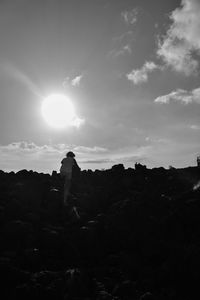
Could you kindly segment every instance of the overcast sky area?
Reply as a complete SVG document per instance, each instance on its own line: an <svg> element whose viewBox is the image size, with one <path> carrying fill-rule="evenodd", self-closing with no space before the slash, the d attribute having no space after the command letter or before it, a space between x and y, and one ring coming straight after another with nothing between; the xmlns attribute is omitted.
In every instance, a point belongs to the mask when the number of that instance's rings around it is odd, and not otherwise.
<svg viewBox="0 0 200 300"><path fill-rule="evenodd" d="M126 168L133 167L136 162L144 164L149 168L162 166L167 168L171 165L177 168L196 165L196 158L200 151L200 20L200 0L120 0L8 0L0 2L0 169L6 171L16 171L26 169L45 173L59 170L60 162L68 150L73 150L81 169L107 169L116 164L123 163ZM81 121L79 125L60 129L50 127L45 121L41 113L42 100L52 93L65 94L72 102Z"/></svg>

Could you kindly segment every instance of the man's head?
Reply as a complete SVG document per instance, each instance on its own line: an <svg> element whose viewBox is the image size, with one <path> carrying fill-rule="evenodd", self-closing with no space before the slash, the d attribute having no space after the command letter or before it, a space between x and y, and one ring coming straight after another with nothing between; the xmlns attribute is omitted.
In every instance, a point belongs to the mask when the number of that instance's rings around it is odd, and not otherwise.
<svg viewBox="0 0 200 300"><path fill-rule="evenodd" d="M75 157L75 154L71 151L70 151L65 155L68 157L73 157L71 158Z"/></svg>

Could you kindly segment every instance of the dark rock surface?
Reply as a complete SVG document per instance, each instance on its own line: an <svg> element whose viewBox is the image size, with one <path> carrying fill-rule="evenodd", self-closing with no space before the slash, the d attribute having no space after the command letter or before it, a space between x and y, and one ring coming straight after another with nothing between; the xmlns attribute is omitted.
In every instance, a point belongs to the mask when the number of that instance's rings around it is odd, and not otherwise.
<svg viewBox="0 0 200 300"><path fill-rule="evenodd" d="M0 263L1 291L2 299L37 299L41 297L48 299L133 299L140 300L164 299L191 299L199 295L200 257L200 169L196 167L181 169L171 168L167 170L163 168L149 169L137 163L134 169L125 169L121 164L104 171L82 171L72 185L69 208L63 207L62 202L63 183L59 175L54 171L52 175L23 170L16 173L6 173L0 170Z"/></svg>

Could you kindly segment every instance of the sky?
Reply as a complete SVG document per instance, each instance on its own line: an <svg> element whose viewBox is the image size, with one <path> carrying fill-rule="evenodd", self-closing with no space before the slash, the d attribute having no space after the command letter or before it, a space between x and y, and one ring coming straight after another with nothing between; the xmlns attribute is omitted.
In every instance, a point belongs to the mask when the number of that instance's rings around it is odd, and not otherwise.
<svg viewBox="0 0 200 300"><path fill-rule="evenodd" d="M200 0L120 0L1 0L0 6L0 169L9 172L24 169L50 173L54 170L59 171L61 161L67 151L72 150L81 169L107 169L121 162L126 168L134 166L136 162L146 165L148 168L172 166L178 168L196 165L196 159L200 151L200 84L199 80L200 64ZM45 98L54 93L65 95L73 103L79 123L60 129L49 126L42 117L41 106Z"/></svg>

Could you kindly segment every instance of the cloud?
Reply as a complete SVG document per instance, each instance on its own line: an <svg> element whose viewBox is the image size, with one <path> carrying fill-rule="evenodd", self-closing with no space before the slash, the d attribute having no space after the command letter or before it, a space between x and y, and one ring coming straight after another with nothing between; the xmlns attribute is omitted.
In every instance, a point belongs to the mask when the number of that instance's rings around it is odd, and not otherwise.
<svg viewBox="0 0 200 300"><path fill-rule="evenodd" d="M159 42L159 46L157 52L158 56L162 58L165 64L169 66L173 69L178 72L182 72L188 76L196 72L198 68L199 64L198 58L200 54L200 0L182 0L181 6L173 11L170 16L170 19L172 22L165 36Z"/></svg>
<svg viewBox="0 0 200 300"><path fill-rule="evenodd" d="M129 11L123 11L121 14L122 17L124 21L127 25L132 25L136 23L137 21L138 14L138 10L139 9L135 8Z"/></svg>
<svg viewBox="0 0 200 300"><path fill-rule="evenodd" d="M129 30L113 38L112 40L114 44L114 49L112 49L107 56L116 57L127 54L132 54L132 50L131 46L134 39L134 32L131 30ZM138 10L136 8L129 11L123 11L121 14L121 16L126 25L132 25L136 23L137 21Z"/></svg>
<svg viewBox="0 0 200 300"><path fill-rule="evenodd" d="M128 44L127 43L124 47L123 45L122 52L121 54L127 53L131 54L132 53L131 46Z"/></svg>
<svg viewBox="0 0 200 300"><path fill-rule="evenodd" d="M82 154L87 153L99 153L108 151L108 149L106 148L95 146L91 147L62 144L54 144L46 145L39 146L32 142L22 141L18 141L20 142L14 142L7 145L0 145L0 150L3 151L17 152L19 151L25 153L25 152L29 153L34 152L45 152L43 153L50 152L58 152L62 153L68 151L72 151L77 152L77 151Z"/></svg>
<svg viewBox="0 0 200 300"><path fill-rule="evenodd" d="M6 152L10 153L14 153L18 155L24 155L29 156L27 155L37 154L61 153L67 151L65 150L70 150L69 146L68 146L64 144L46 145L39 146L32 142L22 141L18 142L14 142L7 145L0 145L0 152L4 153Z"/></svg>
<svg viewBox="0 0 200 300"><path fill-rule="evenodd" d="M194 102L199 103L200 105L200 88L197 88L191 91L187 91L183 89L177 89L177 90L165 95L157 97L154 101L154 102L158 103L162 103L166 104L172 101L178 101L184 104L188 104Z"/></svg>
<svg viewBox="0 0 200 300"><path fill-rule="evenodd" d="M115 58L116 57L118 57L122 55L131 54L132 52L132 50L130 44L125 44L127 45L122 45L122 46L118 48L120 49L114 49L109 52L109 56L111 56Z"/></svg>
<svg viewBox="0 0 200 300"><path fill-rule="evenodd" d="M133 33L135 33L131 30L129 30L121 34L114 37L113 38L112 40L116 43L121 43L125 41L129 41L133 39Z"/></svg>
<svg viewBox="0 0 200 300"><path fill-rule="evenodd" d="M84 124L85 124L85 119L77 117L76 117L72 120L71 125L72 126L73 126L77 128L78 128Z"/></svg>
<svg viewBox="0 0 200 300"><path fill-rule="evenodd" d="M106 148L98 146L91 146L91 147L80 145L69 145L64 143L39 145L33 142L23 141L15 142L6 145L0 145L0 169L6 171L17 171L22 169L33 170L39 172L51 173L54 170L59 171L61 161L68 151L72 151L76 154L76 158L78 163L82 169L98 169L100 164L103 167L110 168L112 165L122 163L128 167L138 161L142 161L146 159L148 153L151 148L149 145L137 147L135 146L131 149L127 148L121 149L110 150Z"/></svg>
<svg viewBox="0 0 200 300"><path fill-rule="evenodd" d="M193 130L200 130L200 125L193 125L195 124L189 126L189 128Z"/></svg>
<svg viewBox="0 0 200 300"><path fill-rule="evenodd" d="M109 51L108 55L110 58L110 56L115 58L121 55L130 54L128 55L132 54L132 43L134 39L134 34L132 30L130 30L125 32L120 35L113 37L112 41L113 45L113 49L110 51Z"/></svg>
<svg viewBox="0 0 200 300"><path fill-rule="evenodd" d="M114 162L110 159L102 158L98 158L100 159L92 159L84 160L83 159L82 164L103 164L112 163Z"/></svg>
<svg viewBox="0 0 200 300"><path fill-rule="evenodd" d="M81 81L83 77L83 75L78 75L80 76L77 76L73 79L71 81L72 86L77 87L75 86L79 86Z"/></svg>
<svg viewBox="0 0 200 300"><path fill-rule="evenodd" d="M73 78L67 77L64 79L63 83L63 87L66 88L69 86L77 87L80 86L81 81L83 78L83 74L79 75L78 75Z"/></svg>
<svg viewBox="0 0 200 300"><path fill-rule="evenodd" d="M105 157L101 158L84 160L83 159L82 163L87 164L109 164L109 168L110 167L115 164L123 164L129 166L130 166L130 162L132 166L133 166L135 162L141 162L145 160L146 158L146 154L151 147L150 146L146 146L144 147L140 147L132 153L126 154L128 153L118 154L110 154L110 158Z"/></svg>
<svg viewBox="0 0 200 300"><path fill-rule="evenodd" d="M24 151L30 152L41 149L41 148L32 142L28 142L22 141L20 142L14 142L10 144L3 146L1 145L0 147L1 151L8 151L13 152L11 151L16 152L21 151L26 152Z"/></svg>
<svg viewBox="0 0 200 300"><path fill-rule="evenodd" d="M169 142L169 140L165 138L163 138L152 136L147 136L145 139L145 140L149 145L154 144L164 144Z"/></svg>
<svg viewBox="0 0 200 300"><path fill-rule="evenodd" d="M134 69L128 74L127 75L128 80L132 81L135 85L148 81L148 74L152 72L157 69L160 69L160 66L157 65L153 62L145 62L145 63L141 69Z"/></svg>
<svg viewBox="0 0 200 300"><path fill-rule="evenodd" d="M108 149L101 147L96 146L90 147L73 145L63 144L65 143L60 144L38 145L32 142L24 141L20 141L18 142L14 142L7 145L0 145L0 169L6 171L17 171L21 169L34 170L40 172L46 172L51 173L53 169L59 171L60 162L65 155L68 151L72 151L76 154L77 160L80 165L85 161L94 160L92 161L98 160L105 159L101 157L102 154L107 152Z"/></svg>
<svg viewBox="0 0 200 300"><path fill-rule="evenodd" d="M94 146L96 147L88 147L82 146L78 146L74 148L74 152L75 151L86 153L97 153L106 152L109 150L106 148L100 147Z"/></svg>
<svg viewBox="0 0 200 300"><path fill-rule="evenodd" d="M137 156L132 155L134 156L124 156L117 158L107 158L91 159L82 161L83 164L109 164L110 166L110 167L115 164L123 164L132 163L132 167L133 166L135 162L141 162L145 160L145 157L141 157L136 155Z"/></svg>

